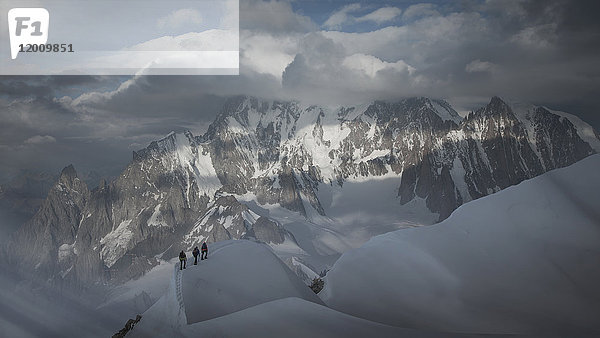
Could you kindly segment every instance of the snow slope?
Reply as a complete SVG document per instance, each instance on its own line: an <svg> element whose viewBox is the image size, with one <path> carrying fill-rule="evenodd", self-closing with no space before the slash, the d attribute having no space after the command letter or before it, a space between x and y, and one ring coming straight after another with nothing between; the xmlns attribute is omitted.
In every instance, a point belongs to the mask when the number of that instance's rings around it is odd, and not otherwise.
<svg viewBox="0 0 600 338"><path fill-rule="evenodd" d="M127 336L135 337L159 336L164 337L350 337L460 337L468 336L401 328L373 322L330 309L280 261L266 245L246 240L217 242L209 248L209 259L194 266L191 259L186 270L179 270L179 264L175 265L167 292L143 315L142 319Z"/></svg>
<svg viewBox="0 0 600 338"><path fill-rule="evenodd" d="M152 330L164 330L160 327L171 327L176 323L176 327L184 324L198 322L221 316L263 303L282 298L295 297L322 304L319 298L305 285L275 255L267 245L244 240L238 241L225 241L216 243L209 248L209 258L195 266L191 256L186 270L179 270L179 264L175 264L174 278L165 295L145 313L141 326Z"/></svg>
<svg viewBox="0 0 600 338"><path fill-rule="evenodd" d="M98 306L96 310L100 313L116 315L120 318L135 318L136 315L144 312L156 302L168 289L172 267L176 263L177 257L169 261L160 261L160 264L156 266L139 278L131 280L123 284L114 287L108 293L103 303Z"/></svg>
<svg viewBox="0 0 600 338"><path fill-rule="evenodd" d="M600 173L600 155L593 155L569 167L555 170L494 194L463 205L446 220L433 226L403 229L373 238L362 247L343 254L326 277L325 288L319 295L331 308L363 318L392 325L460 332L522 333L570 335L600 333L600 266Z"/></svg>
<svg viewBox="0 0 600 338"><path fill-rule="evenodd" d="M265 245L243 240L220 242L205 261L200 261L198 266L192 265L193 261L189 260L190 265L183 275L183 298L185 303L187 322L194 323L218 317L273 300L289 297L296 297L317 303L322 304L319 298L289 270L281 260Z"/></svg>
<svg viewBox="0 0 600 338"><path fill-rule="evenodd" d="M429 337L473 337L477 335L443 333L395 327L358 318L297 297L289 297L264 303L220 317L209 320L188 325L171 325L165 318L173 319L173 316L162 317L160 322L155 322L156 316L150 318L147 314L128 336L135 337L160 336L171 337L296 337L300 338L311 337L400 337L422 338ZM169 310L176 312L176 308L171 307ZM152 321L151 326L147 323Z"/></svg>
<svg viewBox="0 0 600 338"><path fill-rule="evenodd" d="M296 337L300 338L311 337L412 337L416 338L427 337L466 337L467 335L444 334L393 327L354 317L296 297L290 297L265 303L221 317L187 326L183 332L186 337Z"/></svg>

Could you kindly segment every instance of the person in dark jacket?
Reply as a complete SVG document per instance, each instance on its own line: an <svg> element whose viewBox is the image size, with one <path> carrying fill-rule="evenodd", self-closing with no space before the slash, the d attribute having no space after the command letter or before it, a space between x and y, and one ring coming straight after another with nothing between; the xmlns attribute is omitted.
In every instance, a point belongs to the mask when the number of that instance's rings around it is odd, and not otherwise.
<svg viewBox="0 0 600 338"><path fill-rule="evenodd" d="M192 255L193 253L194 259L194 265L197 265L197 260L198 256L200 253L200 251L197 246L193 249Z"/></svg>
<svg viewBox="0 0 600 338"><path fill-rule="evenodd" d="M187 258L185 252L182 250L179 255L180 263L180 271L183 267L184 270L186 268L186 264Z"/></svg>
<svg viewBox="0 0 600 338"><path fill-rule="evenodd" d="M202 251L201 260L207 259L208 250L206 242L203 242L201 250Z"/></svg>

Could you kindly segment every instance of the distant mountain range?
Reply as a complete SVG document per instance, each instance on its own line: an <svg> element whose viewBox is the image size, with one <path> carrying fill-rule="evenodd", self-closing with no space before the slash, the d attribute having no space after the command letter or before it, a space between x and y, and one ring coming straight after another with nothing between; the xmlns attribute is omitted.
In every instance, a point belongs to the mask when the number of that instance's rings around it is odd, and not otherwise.
<svg viewBox="0 0 600 338"><path fill-rule="evenodd" d="M86 286L99 283L124 281L142 274L157 264L159 259L172 257L183 248L190 249L204 241L213 242L227 239L252 238L275 245L287 242L306 248L297 238L299 234L287 228L278 219L250 210L247 200L259 206L272 206L295 212L306 217L329 217L323 191L335 188L343 192L346 184L392 178L398 182L390 205L399 207L416 202L423 204L436 219L443 220L462 204L505 188L553 169L570 165L600 150L600 139L594 130L575 116L532 105L511 105L496 96L485 106L462 118L447 102L423 97L406 99L398 102L375 102L360 106L335 108L303 105L297 102L268 101L250 97L236 97L228 100L204 136L172 133L133 154L133 160L113 182L103 181L91 191L71 165L65 168L36 213L12 238L6 249L8 256L19 260L24 270L59 284Z"/></svg>

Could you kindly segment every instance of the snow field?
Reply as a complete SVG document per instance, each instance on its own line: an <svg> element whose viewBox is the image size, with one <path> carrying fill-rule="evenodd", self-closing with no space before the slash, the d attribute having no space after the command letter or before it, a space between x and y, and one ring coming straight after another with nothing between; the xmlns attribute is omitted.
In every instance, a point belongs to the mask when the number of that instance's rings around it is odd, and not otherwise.
<svg viewBox="0 0 600 338"><path fill-rule="evenodd" d="M600 177L600 155L593 155L569 167L555 170L499 192L461 206L446 220L433 226L404 229L375 237L360 248L346 252L334 265L326 277L325 287L320 296L332 308L359 317L392 325L456 332L561 334L566 335L599 333L600 300L600 270L597 265L600 260Z"/></svg>

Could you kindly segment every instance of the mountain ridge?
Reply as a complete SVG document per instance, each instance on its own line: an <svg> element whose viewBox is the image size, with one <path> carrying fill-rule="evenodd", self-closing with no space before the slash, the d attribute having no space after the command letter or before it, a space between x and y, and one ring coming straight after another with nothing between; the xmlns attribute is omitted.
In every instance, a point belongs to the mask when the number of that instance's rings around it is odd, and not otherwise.
<svg viewBox="0 0 600 338"><path fill-rule="evenodd" d="M213 241L263 236L261 240L275 244L286 242L297 245L293 235L278 220L265 215L251 215L239 196L248 196L259 205L277 205L307 218L326 217L328 206L318 197L335 186L342 190L347 182L389 177L400 181L395 187L398 207L416 200L423 200L430 212L442 220L463 203L495 192L552 169L573 163L597 151L581 138L575 124L539 106L529 109L526 114L516 114L510 106L498 97L493 97L489 104L461 118L447 103L426 98L410 98L393 103L378 101L366 106L330 108L236 96L228 101L203 136L194 136L191 132L173 133L133 153L132 160L117 179L89 191L85 184L75 186L80 197L54 194L46 200L47 209L74 210L56 216L40 211L18 233L9 251L25 257L30 266L44 266L45 273L53 278L75 282L125 280L138 276L157 264L159 259L176 255L180 247L191 248L204 240ZM30 242L41 243L43 260L23 252ZM80 182L71 166L63 170L66 183ZM446 120L440 115L439 108L446 111ZM42 228L52 239L38 232Z"/></svg>

